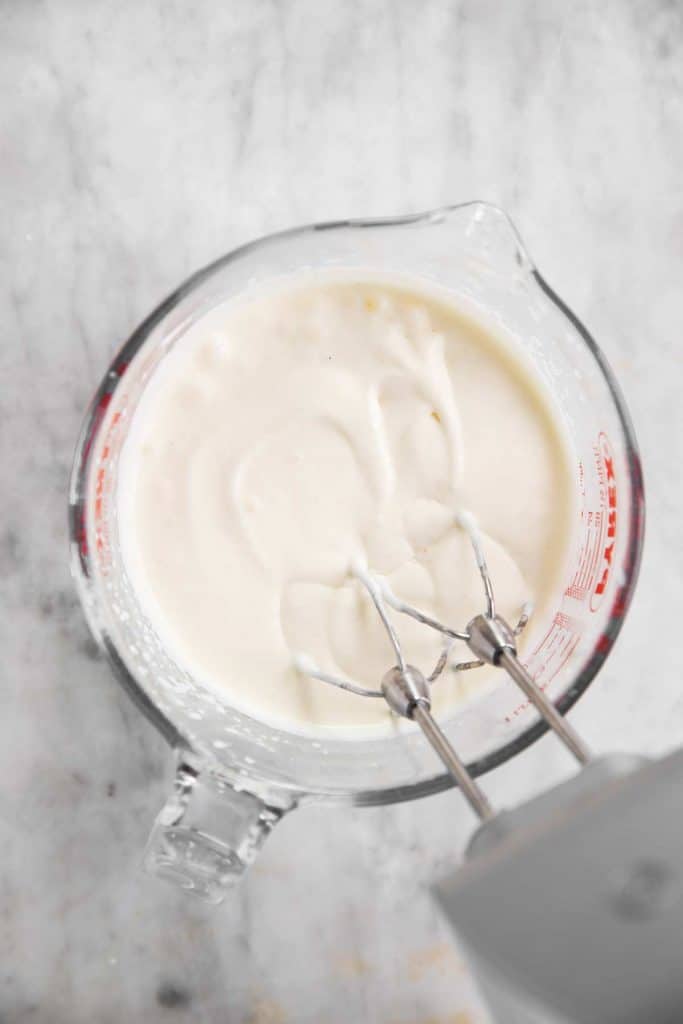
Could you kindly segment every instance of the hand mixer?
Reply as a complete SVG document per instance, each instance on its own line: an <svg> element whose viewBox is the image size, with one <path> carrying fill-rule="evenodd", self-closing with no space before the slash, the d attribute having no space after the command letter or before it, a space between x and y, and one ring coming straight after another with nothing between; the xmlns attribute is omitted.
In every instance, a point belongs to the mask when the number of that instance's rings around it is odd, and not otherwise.
<svg viewBox="0 0 683 1024"><path fill-rule="evenodd" d="M683 830L680 795L683 790L683 750L657 762L631 755L591 757L586 746L526 670L517 653L515 638L527 623L527 608L514 628L496 613L494 590L474 519L464 514L458 520L469 535L485 593L486 611L473 617L464 630L453 629L403 602L359 564L352 571L371 596L395 653L396 664L385 673L379 689L372 690L320 670L307 658L299 658L298 668L314 678L367 698L384 698L395 713L416 722L483 823L471 839L463 866L436 886L437 897L469 954L497 1023L512 1024L680 1024L683 1020ZM430 688L447 666L450 643L465 640L476 660L452 666L459 671L489 663L506 671L581 765L580 774L518 807L497 813L431 714ZM407 662L386 606L441 633L447 646L429 677Z"/></svg>
<svg viewBox="0 0 683 1024"><path fill-rule="evenodd" d="M456 516L456 522L469 537L485 593L486 611L473 617L464 630L453 629L400 600L386 584L382 584L360 563L354 562L351 570L368 592L380 617L396 656L396 663L383 677L380 689L369 689L321 670L306 655L299 655L296 664L300 671L314 678L363 697L384 699L397 715L416 722L478 816L483 820L493 817L494 812L484 792L470 773L434 718L431 709L430 687L446 668L450 646L455 639L465 641L476 660L454 664L454 671L475 669L486 664L504 668L582 766L591 757L584 743L532 678L518 657L515 639L527 625L532 606L524 605L519 620L513 629L497 612L493 587L476 521L470 513L463 511ZM447 640L443 653L428 678L415 666L406 663L398 635L387 613L387 603L399 614L406 615L441 634Z"/></svg>

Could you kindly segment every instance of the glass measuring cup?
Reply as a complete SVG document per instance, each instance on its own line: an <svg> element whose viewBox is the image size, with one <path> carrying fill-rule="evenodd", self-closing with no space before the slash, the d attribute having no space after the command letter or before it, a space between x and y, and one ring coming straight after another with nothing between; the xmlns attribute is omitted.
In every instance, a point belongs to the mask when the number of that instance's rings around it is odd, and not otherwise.
<svg viewBox="0 0 683 1024"><path fill-rule="evenodd" d="M552 613L536 626L525 660L531 672L565 713L598 672L614 641L633 592L642 545L643 499L639 459L628 415L609 367L590 335L539 275L505 213L489 204L474 202L398 219L350 221L299 228L266 238L234 251L190 278L143 322L114 359L89 409L78 444L70 488L71 559L73 572L89 625L129 694L177 751L176 786L153 828L145 857L148 869L215 903L240 876L280 816L304 800L372 805L422 796L452 785L419 733L357 741L294 734L254 720L199 684L169 655L140 608L122 562L118 537L117 498L119 455L140 396L162 359L190 325L216 304L252 286L309 267L359 268L411 274L443 285L513 333L555 397L574 447L580 521L564 584ZM547 728L508 678L499 672L495 684L454 712L443 728L474 775L485 773L528 745Z"/></svg>

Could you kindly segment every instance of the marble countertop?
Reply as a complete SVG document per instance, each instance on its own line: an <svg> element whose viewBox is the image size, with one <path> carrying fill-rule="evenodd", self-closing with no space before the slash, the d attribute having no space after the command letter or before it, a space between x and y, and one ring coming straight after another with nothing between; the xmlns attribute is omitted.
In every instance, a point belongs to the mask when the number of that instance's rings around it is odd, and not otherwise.
<svg viewBox="0 0 683 1024"><path fill-rule="evenodd" d="M167 788L171 755L119 689L86 631L67 570L66 489L73 447L84 409L111 355L145 314L190 271L253 236L292 224L349 215L388 214L473 198L491 199L509 210L544 274L598 337L623 384L642 447L649 503L649 530L639 591L616 652L572 716L594 748L658 751L683 741L683 643L652 663L648 631L675 627L683 589L681 326L683 322L683 7L662 0L562 3L427 0L423 3L325 0L112 4L105 0L5 3L0 11L0 300L2 308L0 434L3 513L0 531L3 679L0 695L0 1020L12 1024L191 1021L224 1024L485 1024L474 984L430 900L426 883L460 853L471 826L470 814L453 793L379 810L296 812L277 829L245 885L219 910L209 909L140 873L141 848ZM485 780L495 802L514 801L568 772L569 762L556 744L548 738Z"/></svg>

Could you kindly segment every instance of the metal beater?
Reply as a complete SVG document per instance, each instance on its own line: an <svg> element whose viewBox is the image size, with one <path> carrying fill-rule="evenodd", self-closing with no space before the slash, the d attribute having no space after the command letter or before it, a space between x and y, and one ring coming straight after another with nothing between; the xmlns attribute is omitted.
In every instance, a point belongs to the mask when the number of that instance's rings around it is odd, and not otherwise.
<svg viewBox="0 0 683 1024"><path fill-rule="evenodd" d="M453 666L456 671L473 669L488 664L505 670L582 766L589 762L590 754L585 744L536 683L519 659L515 640L527 624L530 608L526 605L514 629L496 611L494 591L476 522L469 513L463 512L455 519L469 537L485 593L486 611L473 617L463 630L453 629L400 600L387 586L383 585L360 564L353 567L354 574L368 591L387 633L396 657L396 664L383 675L380 689L373 690L320 670L307 656L298 656L297 666L301 672L319 680L363 697L383 698L397 715L416 722L478 816L484 821L494 817L494 811L484 792L473 777L434 718L431 709L430 687L446 668L450 646L455 639L465 641L476 659ZM400 614L406 615L441 634L445 640L444 650L434 669L427 677L416 667L406 662L398 635L387 613L387 605Z"/></svg>

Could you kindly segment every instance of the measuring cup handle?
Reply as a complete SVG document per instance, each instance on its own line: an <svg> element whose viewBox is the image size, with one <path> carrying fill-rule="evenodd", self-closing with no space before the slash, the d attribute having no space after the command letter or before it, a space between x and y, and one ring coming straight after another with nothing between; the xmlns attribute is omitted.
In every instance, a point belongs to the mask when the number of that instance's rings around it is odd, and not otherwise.
<svg viewBox="0 0 683 1024"><path fill-rule="evenodd" d="M195 895L204 901L215 904L222 902L230 888L239 882L273 828L287 810L294 806L293 801L281 806L274 806L248 792L236 790L225 780L207 770L198 770L181 758L176 774L173 792L157 817L149 838L144 856L144 866L149 873L172 883Z"/></svg>

